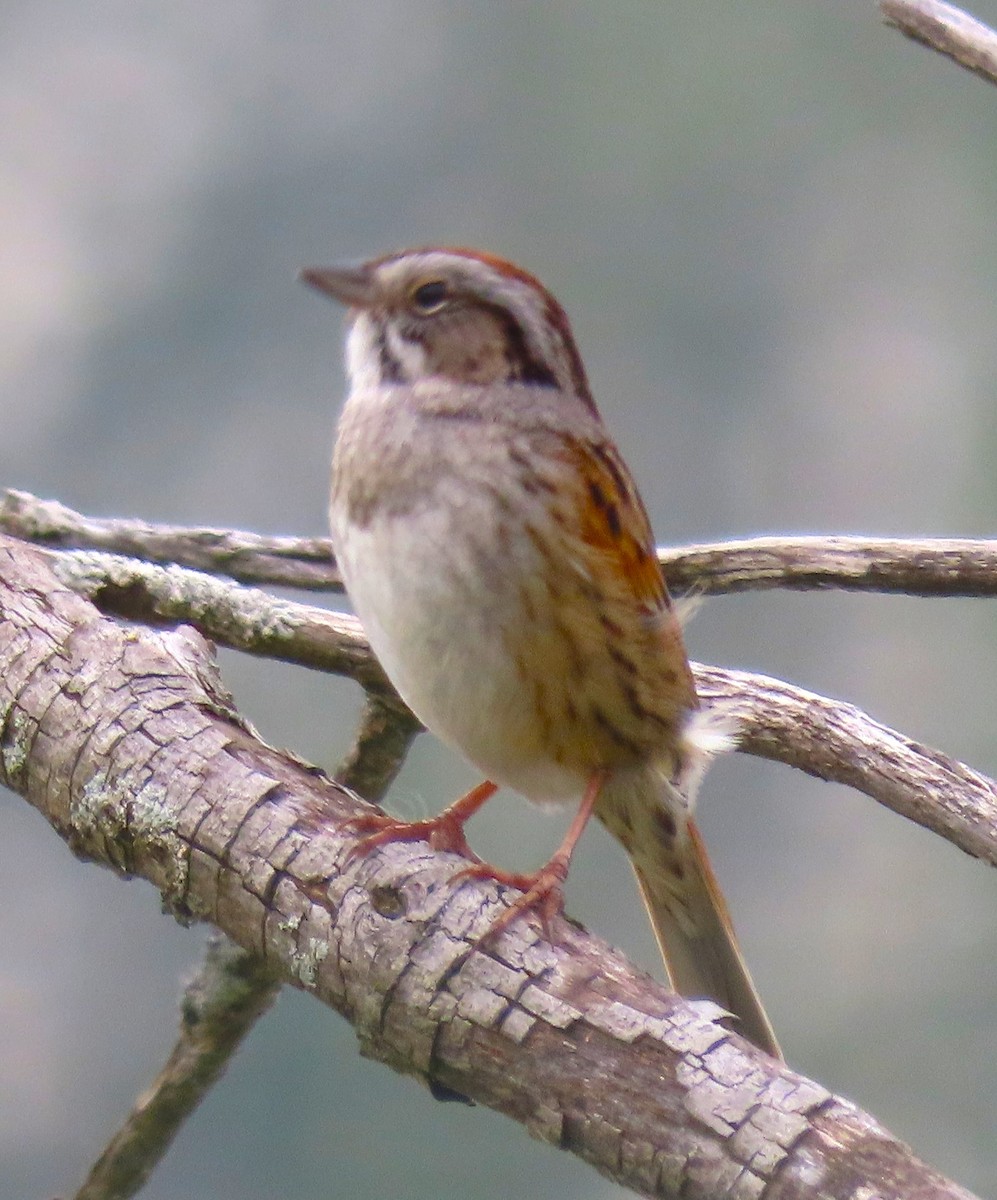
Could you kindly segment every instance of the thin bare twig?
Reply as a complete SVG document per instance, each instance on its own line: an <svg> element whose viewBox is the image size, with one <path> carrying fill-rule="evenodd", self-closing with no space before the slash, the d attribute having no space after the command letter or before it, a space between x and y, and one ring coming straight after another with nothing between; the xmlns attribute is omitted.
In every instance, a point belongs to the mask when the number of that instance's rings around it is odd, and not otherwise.
<svg viewBox="0 0 997 1200"><path fill-rule="evenodd" d="M334 775L335 780L372 803L380 804L404 761L413 741L423 727L410 711L399 703L387 703L377 695L367 695L355 741Z"/></svg>
<svg viewBox="0 0 997 1200"><path fill-rule="evenodd" d="M224 575L246 583L264 583L307 590L342 591L342 585L333 561L330 544L327 538L266 537L249 532L225 529L160 525L127 519L104 519L85 516L57 501L40 499L26 492L8 488L0 496L0 530L52 549L88 549L108 551L159 564L175 563L198 570Z"/></svg>
<svg viewBox="0 0 997 1200"><path fill-rule="evenodd" d="M658 549L658 555L672 589L713 594L780 588L795 590L834 589L929 596L997 596L997 540L802 536L798 537L765 537ZM265 537L243 531L150 525L139 521L85 517L54 501L42 501L24 492L7 490L0 501L0 530L51 549L103 551L163 565L175 564L248 583L261 583L334 593L342 590L329 541L321 538Z"/></svg>
<svg viewBox="0 0 997 1200"><path fill-rule="evenodd" d="M820 779L850 786L902 816L948 840L972 856L997 867L997 782L961 762L879 723L857 707L760 674L693 664L697 689L705 701L728 704L740 723L739 751L787 764Z"/></svg>
<svg viewBox="0 0 997 1200"><path fill-rule="evenodd" d="M662 549L658 553L671 589L679 591L689 590L713 595L780 588L790 590L837 590L899 594L926 597L980 597L997 595L997 541L977 539L903 539L843 536L760 537L756 538Z"/></svg>
<svg viewBox="0 0 997 1200"><path fill-rule="evenodd" d="M75 1200L125 1200L139 1190L168 1149L182 1125L222 1074L249 1030L273 1004L282 984L281 978L256 955L235 945L219 932L209 936L205 958L184 992L180 1036L163 1068L110 1141L75 1196Z"/></svg>
<svg viewBox="0 0 997 1200"><path fill-rule="evenodd" d="M997 85L997 32L962 10L941 0L881 0L880 8L887 22L912 39L952 59L960 65L990 82Z"/></svg>

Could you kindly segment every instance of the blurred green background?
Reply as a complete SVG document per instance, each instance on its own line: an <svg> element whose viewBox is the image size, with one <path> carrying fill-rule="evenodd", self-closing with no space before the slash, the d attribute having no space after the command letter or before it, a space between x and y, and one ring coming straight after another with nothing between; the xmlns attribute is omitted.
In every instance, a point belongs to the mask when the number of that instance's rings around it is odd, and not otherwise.
<svg viewBox="0 0 997 1200"><path fill-rule="evenodd" d="M548 283L570 312L598 400L640 484L662 543L776 532L984 535L994 532L997 338L997 91L883 27L872 0L649 3L362 0L173 0L5 0L0 48L0 369L3 385L0 480L94 513L307 534L323 532L328 450L342 390L339 313L293 281L297 267L431 242L478 244L518 260ZM701 821L753 969L791 1064L869 1108L930 1161L985 1197L997 1192L997 877L946 844L848 791L736 755L713 770L701 795ZM172 1043L181 976L198 960L203 934L162 917L155 892L80 863L19 798L3 795L0 957L0 1200L68 1194ZM311 999L289 991L256 1032L143 1193L151 1200L359 1197L605 1197L617 1189L492 1113L436 1103L416 1085L358 1058L350 1028ZM770 593L709 601L689 632L698 659L766 671L861 705L875 717L996 774L997 608L993 602ZM267 738L329 767L347 745L359 697L352 684L223 654L225 678ZM657 972L656 954L623 857L599 830L586 837L568 887L570 912ZM491 806L472 831L477 846L504 865L535 865L564 824L508 798ZM426 812L472 781L472 772L424 737L393 793L399 812ZM997 24L997 0L979 0L977 15Z"/></svg>

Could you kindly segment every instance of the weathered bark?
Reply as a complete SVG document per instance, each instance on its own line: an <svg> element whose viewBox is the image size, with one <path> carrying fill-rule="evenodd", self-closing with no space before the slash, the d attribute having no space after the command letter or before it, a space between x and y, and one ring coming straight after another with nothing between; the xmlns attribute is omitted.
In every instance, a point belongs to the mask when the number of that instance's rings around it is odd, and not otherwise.
<svg viewBox="0 0 997 1200"><path fill-rule="evenodd" d="M79 854L154 883L179 919L208 919L284 977L345 1015L355 1026L362 1051L426 1082L440 1095L467 1097L511 1115L538 1137L573 1151L622 1184L660 1197L715 1198L879 1197L883 1200L966 1199L970 1194L927 1168L868 1115L763 1055L726 1027L715 1005L684 1001L637 971L597 939L564 922L553 946L522 920L484 953L473 946L502 901L497 887L470 881L448 885L461 860L420 847L390 846L366 858L347 863L351 837L340 825L361 803L316 770L261 743L236 715L220 686L209 647L193 629L158 633L117 624L57 582L44 555L22 544L0 538L0 778L26 797Z"/></svg>

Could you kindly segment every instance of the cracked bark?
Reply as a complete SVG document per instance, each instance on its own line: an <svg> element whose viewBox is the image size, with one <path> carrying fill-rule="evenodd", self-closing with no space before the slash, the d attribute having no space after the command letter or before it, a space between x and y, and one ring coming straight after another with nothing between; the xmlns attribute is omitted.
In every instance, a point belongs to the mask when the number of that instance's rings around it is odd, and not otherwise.
<svg viewBox="0 0 997 1200"><path fill-rule="evenodd" d="M420 847L394 845L344 866L351 839L339 826L362 802L312 768L262 743L231 709L206 642L192 629L155 633L118 624L58 583L44 554L4 538L0 543L0 776L39 809L79 855L153 882L177 918L209 920L287 979L351 1020L363 1052L448 1093L489 1105L523 1123L533 1135L576 1153L609 1177L642 1193L685 1200L828 1197L934 1200L970 1196L918 1160L866 1113L764 1056L728 1028L716 1005L684 1001L633 968L608 946L565 922L555 945L542 941L531 923L519 922L485 954L472 947L502 901L495 885L467 881L448 887L461 860Z"/></svg>

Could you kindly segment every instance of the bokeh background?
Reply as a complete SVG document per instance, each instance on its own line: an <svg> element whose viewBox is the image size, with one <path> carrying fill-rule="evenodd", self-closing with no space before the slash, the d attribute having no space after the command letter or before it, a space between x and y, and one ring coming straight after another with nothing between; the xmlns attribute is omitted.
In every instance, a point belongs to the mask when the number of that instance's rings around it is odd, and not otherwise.
<svg viewBox="0 0 997 1200"><path fill-rule="evenodd" d="M872 0L492 3L487 0L172 0L4 0L0 60L0 481L94 513L307 534L323 532L328 452L342 389L339 313L293 281L297 267L431 242L479 244L519 260L548 282L571 314L597 397L639 481L663 543L771 532L992 535L997 507L995 376L997 365L997 91L883 27ZM862 796L736 755L709 776L700 817L754 971L791 1063L870 1109L930 1161L985 1197L997 1192L997 876ZM19 797L0 797L0 1200L68 1194L172 1043L181 978L198 959L204 934L163 917L153 890L79 863ZM350 1028L308 997L287 991L145 1189L149 1200L216 1198L611 1196L617 1189L492 1113L436 1103L417 1086L359 1058ZM709 601L689 632L696 658L765 671L864 706L873 716L996 774L997 608L993 602L770 593ZM329 767L347 745L360 695L346 682L222 654L225 678L267 738ZM600 830L587 835L569 886L569 910L655 971L657 958L623 858ZM558 841L564 822L507 798L476 822L474 840L500 863L528 866ZM423 738L393 793L399 812L426 812L472 781L471 771ZM977 14L997 24L997 0L978 0Z"/></svg>

